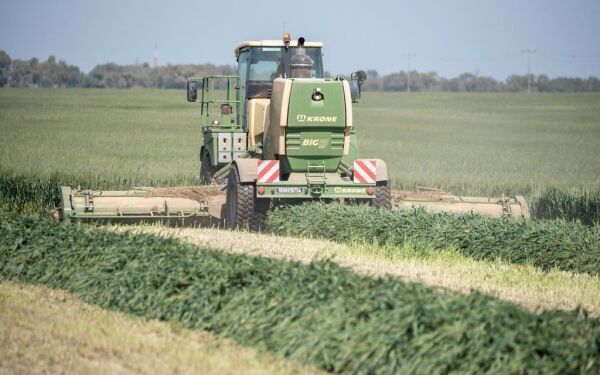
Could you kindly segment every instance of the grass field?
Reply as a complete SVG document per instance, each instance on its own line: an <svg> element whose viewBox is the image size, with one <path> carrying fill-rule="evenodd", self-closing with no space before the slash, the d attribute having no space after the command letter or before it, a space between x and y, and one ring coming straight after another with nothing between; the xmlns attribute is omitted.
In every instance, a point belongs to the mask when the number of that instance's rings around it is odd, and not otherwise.
<svg viewBox="0 0 600 375"><path fill-rule="evenodd" d="M503 191L525 195L544 186L553 185L563 188L582 187L597 189L600 185L600 95L571 95L567 94L545 95L505 94L438 94L368 93L363 103L356 106L357 123L363 136L359 141L364 155L378 155L388 162L396 184L411 187L415 184L439 186L465 194L483 194Z"/></svg>
<svg viewBox="0 0 600 375"><path fill-rule="evenodd" d="M554 186L564 189L600 189L600 94L568 94L526 95L516 94L374 93L366 92L362 102L355 106L356 126L359 132L362 157L379 157L386 160L395 185L405 187L419 185L438 186L459 194L495 194L502 192L528 195L546 186ZM157 185L190 184L196 182L199 169L198 153L201 139L198 106L186 102L183 91L167 90L86 90L0 89L0 169L36 175L50 175L57 172L85 185L103 179L113 179L116 184Z"/></svg>
<svg viewBox="0 0 600 375"><path fill-rule="evenodd" d="M56 203L58 185L69 185L103 189L147 185L184 185L197 183L200 134L198 107L187 103L183 92L168 90L52 90L0 89L0 251L0 277L69 290L91 303L141 316L173 321L190 328L206 329L248 345L332 371L454 370L523 372L532 371L594 372L598 365L598 270L596 257L599 228L563 222L501 222L474 217L464 219L421 214L389 214L361 208L294 208L272 214L271 232L322 238L338 243L206 230L214 239L198 240L201 230L188 235L164 231L159 238L145 233L135 235L77 225L58 225L38 216L21 216L22 211L40 211ZM381 157L387 161L396 187L437 186L458 194L527 194L544 218L585 219L585 225L599 221L600 204L600 95L439 94L367 93L355 112L363 157ZM22 366L22 359L54 363L69 346L60 340L48 355L35 350L10 351L7 363ZM51 321L49 326L36 325L49 335L40 337L18 330L20 348L56 340L54 327L63 323ZM315 245L347 269L328 261L302 264L266 258L309 261ZM83 316L67 333L90 340L89 322ZM23 311L14 291L0 288L8 310ZM84 359L95 354L82 351L71 369L87 369ZM49 315L45 306L37 305L33 314ZM118 336L107 337L101 348L108 348ZM130 346L117 346L117 356L129 352ZM152 353L165 344L159 343L140 354ZM354 243L355 237L368 238L370 243ZM186 243L161 236L181 236ZM497 298L469 292L474 289ZM1 314L17 321L17 314ZM545 210L556 205L558 214ZM321 222L337 223L325 228ZM145 328L132 323L143 334Z"/></svg>
<svg viewBox="0 0 600 375"><path fill-rule="evenodd" d="M4 170L8 169L29 174L47 176L57 172L84 183L96 180L99 176L106 179L130 181L134 184L180 184L197 182L199 168L198 153L201 136L198 115L199 108L189 104L182 93L177 91L127 90L120 91L102 90L51 90L1 89L0 94L0 164Z"/></svg>

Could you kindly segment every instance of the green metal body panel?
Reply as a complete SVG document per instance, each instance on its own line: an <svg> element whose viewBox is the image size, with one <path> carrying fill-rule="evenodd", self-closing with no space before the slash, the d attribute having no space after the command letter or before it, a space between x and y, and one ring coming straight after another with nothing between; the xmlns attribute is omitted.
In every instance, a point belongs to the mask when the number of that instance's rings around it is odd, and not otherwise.
<svg viewBox="0 0 600 375"><path fill-rule="evenodd" d="M358 154L356 131L346 128L346 105L343 81L324 79L294 79L291 86L287 126L285 132L286 153L280 157L281 171L288 179L274 183L265 183L257 182L257 187L264 188L264 194L256 195L260 199L373 199L375 184L357 184L351 180L351 169ZM350 130L350 146L348 154L344 156L344 137L347 130ZM323 100L313 100L313 95L317 91L323 96Z"/></svg>
<svg viewBox="0 0 600 375"><path fill-rule="evenodd" d="M288 116L288 126L286 130L286 156L291 172L303 172L308 171L309 166L322 165L326 173L337 171L339 163L343 154L344 142L344 134L346 123L344 93L342 81L319 79L295 79L292 84ZM318 101L313 100L313 95L318 90L325 99Z"/></svg>
<svg viewBox="0 0 600 375"><path fill-rule="evenodd" d="M216 119L219 127L228 128L234 128L241 129L241 125L236 119L237 108L239 103L235 95L235 88L238 84L238 76L207 76L202 79L202 93L198 101L201 105L201 122L203 127L212 127ZM222 104L227 104L232 108L230 114L222 114L220 108Z"/></svg>
<svg viewBox="0 0 600 375"><path fill-rule="evenodd" d="M314 173L292 173L287 181L282 181L274 183L263 183L257 182L257 187L263 187L265 190L265 194L257 195L257 198L268 199L343 199L347 198L356 199L372 199L375 195L369 195L367 191L369 187L375 188L376 184L359 184L355 183L348 178L343 178L337 173Z"/></svg>
<svg viewBox="0 0 600 375"><path fill-rule="evenodd" d="M341 164L343 164L348 168L352 167L355 160L359 159L359 150L358 139L356 131L354 127L350 131L350 145L348 154L342 157Z"/></svg>
<svg viewBox="0 0 600 375"><path fill-rule="evenodd" d="M221 166L227 164L246 151L246 144L243 145L243 149L236 149L233 143L235 138L234 135L244 133L243 126L240 120L243 109L242 105L236 97L236 88L240 82L237 76L209 76L202 79L202 92L198 101L201 105L201 121L203 140L199 155L201 159L203 149L208 152L213 167ZM229 105L230 109L230 114L223 114L221 110L221 105ZM220 146L219 140L229 139L229 147Z"/></svg>
<svg viewBox="0 0 600 375"><path fill-rule="evenodd" d="M285 155L280 156L282 177L285 181L272 184L257 184L265 189L265 193L258 198L281 199L289 198L298 199L336 199L349 198L372 199L373 195L368 195L367 189L376 185L357 184L350 180L353 162L359 156L355 129L346 129L346 102L343 81L338 79L319 79L292 79L292 83L287 111L288 120L285 132ZM230 163L238 157L250 157L245 137L243 147L235 148L235 139L247 134L246 120L243 112L245 103L239 93L244 91L246 83L234 76L213 76L202 79L202 94L199 98L201 108L203 144L201 150L207 150L213 167L224 167L214 175L223 178ZM218 99L215 90L219 80L226 82L225 94ZM350 130L350 146L347 155L344 155L344 135ZM229 104L233 110L231 114L222 115L220 109L221 104ZM323 100L314 100L314 93L322 94ZM254 157L260 154L260 150L255 150ZM240 87L236 94L234 87ZM225 146L229 142L231 147Z"/></svg>

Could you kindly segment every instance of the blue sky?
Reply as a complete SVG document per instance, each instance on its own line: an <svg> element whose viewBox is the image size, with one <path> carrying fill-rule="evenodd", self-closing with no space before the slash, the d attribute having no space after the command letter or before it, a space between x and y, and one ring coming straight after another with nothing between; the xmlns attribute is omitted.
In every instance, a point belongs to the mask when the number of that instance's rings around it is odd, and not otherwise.
<svg viewBox="0 0 600 375"><path fill-rule="evenodd" d="M377 1L273 1L189 1L43 0L0 0L0 48L5 50L14 58L46 58L52 54L87 71L98 63L113 62L124 64L151 62L154 45L158 45L160 63L201 63L234 64L233 47L240 40L280 38L285 27L294 37L303 36L308 40L325 41L325 68L333 73L346 73L359 69L375 69L383 74L406 69L410 59L410 68L422 71L434 70L448 78L466 71L503 79L511 73L526 74L527 64L523 49L537 50L532 56L532 73L546 73L553 77L561 75L586 77L590 75L600 76L600 0L541 1L537 0Z"/></svg>

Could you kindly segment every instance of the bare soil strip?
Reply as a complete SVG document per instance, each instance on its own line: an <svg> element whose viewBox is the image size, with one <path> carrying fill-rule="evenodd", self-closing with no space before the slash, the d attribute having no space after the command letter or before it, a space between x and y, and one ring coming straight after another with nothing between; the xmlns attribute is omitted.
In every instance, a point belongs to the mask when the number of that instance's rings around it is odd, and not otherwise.
<svg viewBox="0 0 600 375"><path fill-rule="evenodd" d="M219 186L213 185L207 186L174 187L166 188L137 188L140 190L147 190L150 197L165 197L186 198L195 200L201 203L208 203L209 197L220 195L224 195Z"/></svg>
<svg viewBox="0 0 600 375"><path fill-rule="evenodd" d="M131 230L168 237L173 237L198 246L220 249L229 253L268 257L307 263L316 259L328 258L359 273L371 276L382 276L389 275L402 278L412 282L420 282L430 286L445 288L463 293L469 293L474 290L523 306L531 310L572 310L582 306L591 316L600 316L600 277L558 271L544 272L532 266L507 264L499 261L476 261L463 256L452 249L440 252L424 252L408 247L401 249L357 244L350 246L329 241L286 237L239 231L233 232L208 228L171 228L152 226L138 226L136 227L112 227L119 231Z"/></svg>
<svg viewBox="0 0 600 375"><path fill-rule="evenodd" d="M167 323L132 318L120 313L107 311L82 302L68 293L37 286L28 286L0 280L0 374L45 374L49 373L84 374L122 374L126 373L161 374L242 374L317 373L314 370L258 353L254 350L237 345L230 340L216 337L207 332L186 330Z"/></svg>

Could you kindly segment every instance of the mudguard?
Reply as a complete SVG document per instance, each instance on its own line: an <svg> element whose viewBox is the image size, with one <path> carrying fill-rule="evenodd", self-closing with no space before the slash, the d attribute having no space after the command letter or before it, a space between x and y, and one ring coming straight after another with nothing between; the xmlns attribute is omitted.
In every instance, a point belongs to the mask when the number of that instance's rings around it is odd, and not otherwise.
<svg viewBox="0 0 600 375"><path fill-rule="evenodd" d="M240 178L240 182L244 183L251 182L255 182L257 177L258 160L250 158L246 160L242 158L232 162L237 166Z"/></svg>
<svg viewBox="0 0 600 375"><path fill-rule="evenodd" d="M384 160L380 159L370 159L376 161L376 181L379 182L384 181L388 181L389 177L387 165Z"/></svg>

